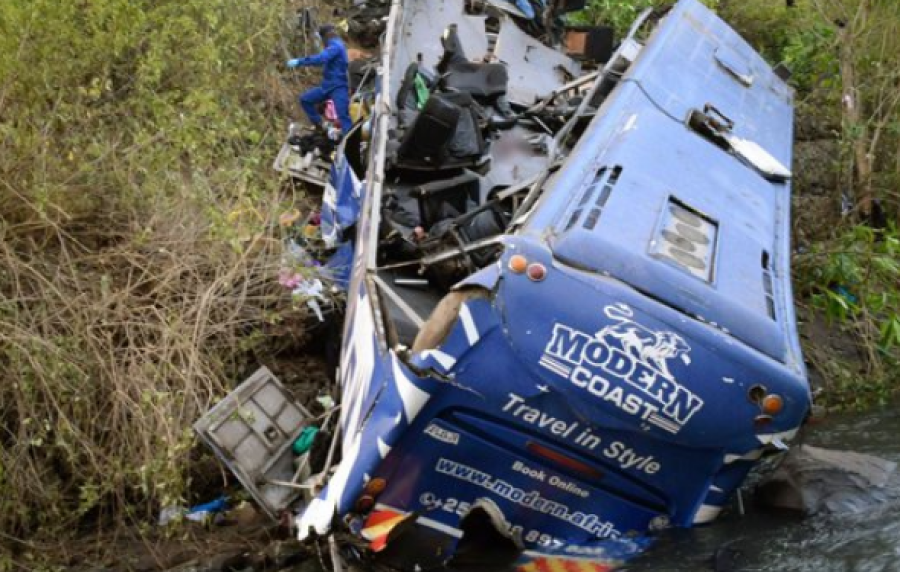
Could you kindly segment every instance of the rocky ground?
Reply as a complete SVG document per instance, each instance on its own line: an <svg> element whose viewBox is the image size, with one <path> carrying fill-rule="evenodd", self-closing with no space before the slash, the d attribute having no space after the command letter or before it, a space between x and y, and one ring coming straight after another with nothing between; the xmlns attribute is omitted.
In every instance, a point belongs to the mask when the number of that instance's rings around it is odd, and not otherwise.
<svg viewBox="0 0 900 572"><path fill-rule="evenodd" d="M838 136L841 128L830 118L823 115L823 109L830 109L827 105L811 97L798 103L795 119L795 134L792 191L793 189L792 214L794 250L808 248L811 242L827 237L840 217L840 201L835 189L841 188L839 168L841 148Z"/></svg>

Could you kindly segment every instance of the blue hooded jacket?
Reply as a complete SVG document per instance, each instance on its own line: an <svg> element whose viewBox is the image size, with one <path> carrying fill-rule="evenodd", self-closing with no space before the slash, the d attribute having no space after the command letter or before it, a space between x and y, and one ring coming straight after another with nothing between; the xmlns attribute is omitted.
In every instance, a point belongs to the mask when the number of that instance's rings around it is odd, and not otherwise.
<svg viewBox="0 0 900 572"><path fill-rule="evenodd" d="M348 88L348 56L346 48L342 41L337 37L332 37L327 40L326 46L322 52L313 56L299 58L298 65L305 66L323 67L323 76L321 86L323 90L330 91L336 88Z"/></svg>

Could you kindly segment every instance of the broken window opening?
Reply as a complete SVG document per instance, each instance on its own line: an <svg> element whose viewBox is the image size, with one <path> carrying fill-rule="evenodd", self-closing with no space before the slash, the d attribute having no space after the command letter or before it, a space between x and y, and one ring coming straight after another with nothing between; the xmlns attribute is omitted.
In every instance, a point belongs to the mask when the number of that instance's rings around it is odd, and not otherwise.
<svg viewBox="0 0 900 572"><path fill-rule="evenodd" d="M698 109L692 109L689 113L687 121L688 127L705 139L723 150L730 153L732 150L728 137L734 126L734 122L725 116L709 103L706 103L702 111Z"/></svg>
<svg viewBox="0 0 900 572"><path fill-rule="evenodd" d="M695 109L691 110L686 121L687 126L708 141L735 157L743 163L757 171L763 178L776 183L783 183L790 179L792 175L791 171L776 158L758 144L752 141L739 137L733 133L735 123L708 102L702 111Z"/></svg>

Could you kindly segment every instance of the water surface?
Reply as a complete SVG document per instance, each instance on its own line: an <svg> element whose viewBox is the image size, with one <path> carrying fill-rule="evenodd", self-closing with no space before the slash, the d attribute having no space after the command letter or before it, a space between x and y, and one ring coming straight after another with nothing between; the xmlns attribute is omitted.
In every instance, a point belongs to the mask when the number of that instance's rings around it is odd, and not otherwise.
<svg viewBox="0 0 900 572"><path fill-rule="evenodd" d="M718 551L721 569L734 571L859 572L900 571L900 475L895 473L885 490L873 491L872 501L862 510L852 513L815 515L803 518L791 514L767 512L754 507L746 494L745 513L742 517L736 502L711 526L689 530L670 531L660 537L651 550L626 569L631 572L643 572L656 570L694 572L716 570L711 561ZM864 414L831 415L806 429L802 439L804 443L826 448L848 450L874 455L900 464L900 406Z"/></svg>

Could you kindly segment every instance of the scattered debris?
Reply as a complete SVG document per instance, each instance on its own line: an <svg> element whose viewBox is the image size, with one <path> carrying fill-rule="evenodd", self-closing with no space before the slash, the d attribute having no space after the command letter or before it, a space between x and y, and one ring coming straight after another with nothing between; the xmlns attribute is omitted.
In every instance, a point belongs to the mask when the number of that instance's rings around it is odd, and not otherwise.
<svg viewBox="0 0 900 572"><path fill-rule="evenodd" d="M177 506L169 506L161 509L158 521L159 526L165 526L172 522L180 521L182 519L200 523L213 522L217 519L222 517L224 512L228 509L228 500L226 496L222 496L212 501L188 508Z"/></svg>

